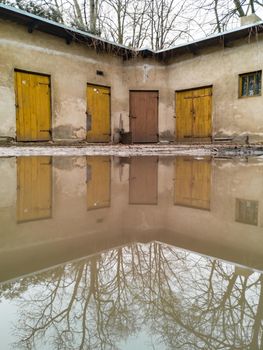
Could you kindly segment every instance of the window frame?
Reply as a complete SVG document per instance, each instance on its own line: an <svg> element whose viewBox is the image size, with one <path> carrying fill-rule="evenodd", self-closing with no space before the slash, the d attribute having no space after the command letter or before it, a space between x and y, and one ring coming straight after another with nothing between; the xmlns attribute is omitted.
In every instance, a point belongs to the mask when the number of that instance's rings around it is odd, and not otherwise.
<svg viewBox="0 0 263 350"><path fill-rule="evenodd" d="M258 97L262 95L262 70L259 70L255 71L239 74L238 79L239 88L238 91L238 98L243 99L245 98ZM255 75L253 76L255 77L257 73L260 73L260 92L259 94L247 95L242 95L242 81L243 77L251 75ZM255 91L255 85L253 90Z"/></svg>

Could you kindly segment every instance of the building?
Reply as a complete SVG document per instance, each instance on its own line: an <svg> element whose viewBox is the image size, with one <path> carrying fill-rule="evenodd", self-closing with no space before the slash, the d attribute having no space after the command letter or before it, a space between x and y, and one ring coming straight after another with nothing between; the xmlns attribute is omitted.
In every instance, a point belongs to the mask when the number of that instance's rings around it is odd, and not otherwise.
<svg viewBox="0 0 263 350"><path fill-rule="evenodd" d="M135 50L106 41L94 36L62 25L5 5L0 6L0 138L12 138L18 141L44 141L51 140L101 142L117 141L120 133L131 133L131 141L137 143L165 141L214 140L226 140L253 142L263 142L263 119L262 115L263 97L261 93L263 58L263 22L259 21L253 24L247 24L233 31L218 34L204 39L156 52L147 49Z"/></svg>

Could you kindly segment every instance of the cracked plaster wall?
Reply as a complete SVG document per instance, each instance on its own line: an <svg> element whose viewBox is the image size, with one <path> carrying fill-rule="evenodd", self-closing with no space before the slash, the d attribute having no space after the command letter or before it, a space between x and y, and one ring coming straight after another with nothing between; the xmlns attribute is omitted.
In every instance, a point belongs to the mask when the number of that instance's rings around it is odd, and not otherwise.
<svg viewBox="0 0 263 350"><path fill-rule="evenodd" d="M213 137L233 137L237 140L246 140L248 135L250 140L263 141L263 125L262 114L263 96L240 99L238 95L238 74L260 70L263 66L263 45L262 36L250 40L244 39L234 43L231 48L210 48L199 52L195 55L191 54L175 58L164 64L152 59L135 58L127 62L111 54L100 54L77 43L66 44L64 40L38 31L28 34L26 27L12 22L0 20L0 95L0 136L16 137L15 95L14 86L14 69L43 73L51 75L52 113L52 136L54 140L83 140L86 136L86 83L111 86L111 127L113 139L115 130L122 128L129 132L129 90L159 90L158 129L160 140L174 140L176 124L175 113L175 91L208 85L213 85L213 102L212 111ZM95 75L97 70L104 71L104 76Z"/></svg>

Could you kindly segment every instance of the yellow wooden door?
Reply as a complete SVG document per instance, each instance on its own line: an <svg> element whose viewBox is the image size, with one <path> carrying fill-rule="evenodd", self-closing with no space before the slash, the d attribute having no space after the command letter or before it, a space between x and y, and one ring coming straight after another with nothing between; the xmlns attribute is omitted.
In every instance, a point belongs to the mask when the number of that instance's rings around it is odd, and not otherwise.
<svg viewBox="0 0 263 350"><path fill-rule="evenodd" d="M174 191L175 199L175 204L178 205L202 209L210 210L211 181L211 163L210 159L201 160L197 160L189 158L177 158L175 162L175 187Z"/></svg>
<svg viewBox="0 0 263 350"><path fill-rule="evenodd" d="M51 218L52 202L52 164L51 157L44 156L38 157L18 157L17 160L17 221L22 222L42 219Z"/></svg>
<svg viewBox="0 0 263 350"><path fill-rule="evenodd" d="M88 157L87 160L87 206L88 210L101 208L110 207L111 170L111 158L107 156L102 156L98 157Z"/></svg>
<svg viewBox="0 0 263 350"><path fill-rule="evenodd" d="M16 124L17 128L17 141L46 141L51 139L51 109L50 86L50 77L42 75L16 71L15 75L16 79L16 98L17 120Z"/></svg>
<svg viewBox="0 0 263 350"><path fill-rule="evenodd" d="M176 137L177 139L181 139L185 138L192 137L193 131L192 109L193 108L192 104L192 91L185 91L181 92L176 92Z"/></svg>
<svg viewBox="0 0 263 350"><path fill-rule="evenodd" d="M87 84L87 141L92 142L109 142L111 137L110 122L110 88L106 87L91 85Z"/></svg>
<svg viewBox="0 0 263 350"><path fill-rule="evenodd" d="M176 135L177 139L194 138L210 138L212 133L212 87L204 87L206 88L201 88L178 92L176 92Z"/></svg>

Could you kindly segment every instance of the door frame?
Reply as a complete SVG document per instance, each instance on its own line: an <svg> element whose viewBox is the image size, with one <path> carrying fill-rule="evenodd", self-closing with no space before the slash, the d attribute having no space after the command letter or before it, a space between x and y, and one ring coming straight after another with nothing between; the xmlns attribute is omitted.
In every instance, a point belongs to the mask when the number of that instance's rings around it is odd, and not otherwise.
<svg viewBox="0 0 263 350"><path fill-rule="evenodd" d="M53 129L52 120L53 120L52 116L53 112L52 101L52 83L51 74L35 72L30 71L22 69L16 68L14 68L14 79L15 85L14 83L15 97L16 119L16 142L17 140L17 115L18 97L17 84L16 77L16 73L18 72L27 74L36 75L47 77L49 78L50 99L50 139L52 142L53 138ZM46 141L17 141L20 142L48 142Z"/></svg>
<svg viewBox="0 0 263 350"><path fill-rule="evenodd" d="M111 86L107 85L98 84L94 83L91 83L87 82L86 85L86 95L85 93L86 99L86 117L88 112L87 109L87 103L88 105L87 96L87 90L88 86L95 87L108 88L110 93L109 94L110 98L109 99L109 115L110 133L110 142L109 140L108 144L111 143L112 139L112 115L111 117L112 112L111 93ZM86 138L85 138L87 141L87 119L86 122Z"/></svg>
<svg viewBox="0 0 263 350"><path fill-rule="evenodd" d="M179 89L175 90L174 100L175 106L174 110L175 112L175 119L177 119L176 111L176 93L184 92L194 90L202 89L207 88L211 88L212 92L211 98L212 96L213 98L213 91L214 87L215 86L212 84L207 85L197 86L190 88ZM213 140L214 130L213 115L212 110L213 112L213 100L212 98L211 107L211 136L207 137L208 140L209 138L212 142ZM175 141L177 141L177 120L176 121L176 125L174 134L175 136ZM198 140L199 139L205 139L203 138L191 137L193 138L186 138L185 141L189 140L190 139Z"/></svg>
<svg viewBox="0 0 263 350"><path fill-rule="evenodd" d="M130 133L132 129L131 127L132 119L130 116L131 106L131 92L156 92L157 94L157 141L156 143L160 142L159 141L159 94L159 90L152 90L148 89L144 90L136 89L130 89L129 92L129 116L128 114L129 122L129 129ZM144 144L146 142L139 142L140 144ZM133 144L133 139L132 142Z"/></svg>

